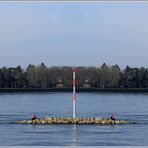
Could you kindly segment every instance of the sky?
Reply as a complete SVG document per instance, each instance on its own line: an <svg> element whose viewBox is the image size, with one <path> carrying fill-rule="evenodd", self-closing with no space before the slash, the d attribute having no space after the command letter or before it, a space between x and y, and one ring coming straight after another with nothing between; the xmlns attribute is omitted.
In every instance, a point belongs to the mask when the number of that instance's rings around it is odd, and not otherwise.
<svg viewBox="0 0 148 148"><path fill-rule="evenodd" d="M122 68L126 67L126 65L133 67L148 67L148 2L0 2L0 67L6 66L7 67L13 67L20 65L25 68L30 64L38 65L42 62L49 67L52 66L94 66L99 67L104 62L109 65L117 64Z"/></svg>

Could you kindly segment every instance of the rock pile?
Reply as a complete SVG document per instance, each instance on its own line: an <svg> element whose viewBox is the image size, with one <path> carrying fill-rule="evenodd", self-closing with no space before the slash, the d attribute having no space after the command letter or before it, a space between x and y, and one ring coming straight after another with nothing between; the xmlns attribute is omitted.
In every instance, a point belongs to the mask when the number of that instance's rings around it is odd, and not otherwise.
<svg viewBox="0 0 148 148"><path fill-rule="evenodd" d="M24 120L18 121L15 123L20 124L101 124L99 125L104 124L128 124L128 122L123 120L113 120L105 118L96 118L98 117L92 118L78 118L62 117L44 117L46 118L38 119L38 118L34 120Z"/></svg>

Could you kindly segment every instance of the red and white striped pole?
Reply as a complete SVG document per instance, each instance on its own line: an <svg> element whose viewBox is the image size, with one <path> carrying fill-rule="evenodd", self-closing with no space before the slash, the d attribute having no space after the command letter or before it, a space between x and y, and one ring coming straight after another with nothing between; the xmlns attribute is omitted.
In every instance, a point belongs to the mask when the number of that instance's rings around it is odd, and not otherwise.
<svg viewBox="0 0 148 148"><path fill-rule="evenodd" d="M76 78L75 77L76 67L74 67L72 68L73 72L73 118L77 117L76 116L76 92L75 92Z"/></svg>

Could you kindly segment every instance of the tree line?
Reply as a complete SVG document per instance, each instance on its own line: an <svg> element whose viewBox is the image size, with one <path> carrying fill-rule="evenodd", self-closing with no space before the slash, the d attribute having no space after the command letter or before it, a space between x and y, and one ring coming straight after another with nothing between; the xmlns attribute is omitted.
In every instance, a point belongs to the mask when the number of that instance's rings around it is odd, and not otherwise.
<svg viewBox="0 0 148 148"><path fill-rule="evenodd" d="M61 66L63 67L58 66L48 67L43 63L39 64L41 65L31 65L30 63L26 69L22 69L20 65L16 67L8 67L10 68L4 67L0 68L0 88L53 88L57 87L58 84L62 84L63 87L67 88L71 88L72 86L72 67L68 66ZM148 68L140 67L142 68L132 68L128 66L126 66L126 68L122 70L120 68L117 64L115 65L107 65L104 63L99 67L77 67L76 78L77 87L79 88L83 88L85 83L89 85L93 88L147 88L148 86Z"/></svg>

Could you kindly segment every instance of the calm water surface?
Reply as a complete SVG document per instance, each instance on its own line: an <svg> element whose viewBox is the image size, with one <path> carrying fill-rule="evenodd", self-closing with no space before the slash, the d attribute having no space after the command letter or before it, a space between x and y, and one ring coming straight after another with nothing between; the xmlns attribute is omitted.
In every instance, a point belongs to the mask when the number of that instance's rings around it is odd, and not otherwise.
<svg viewBox="0 0 148 148"><path fill-rule="evenodd" d="M129 145L143 146L148 145L148 94L142 94L102 93L77 93L77 117L110 117L114 113L116 114L118 119L122 119L134 121L138 124L122 125L102 125L104 126L96 125L28 125L12 124L11 122L18 120L26 119L30 119L33 112L39 116L37 117L53 116L72 117L72 93L1 93L0 96L0 145L27 146L33 146L37 145L46 146L87 146L124 146Z"/></svg>

